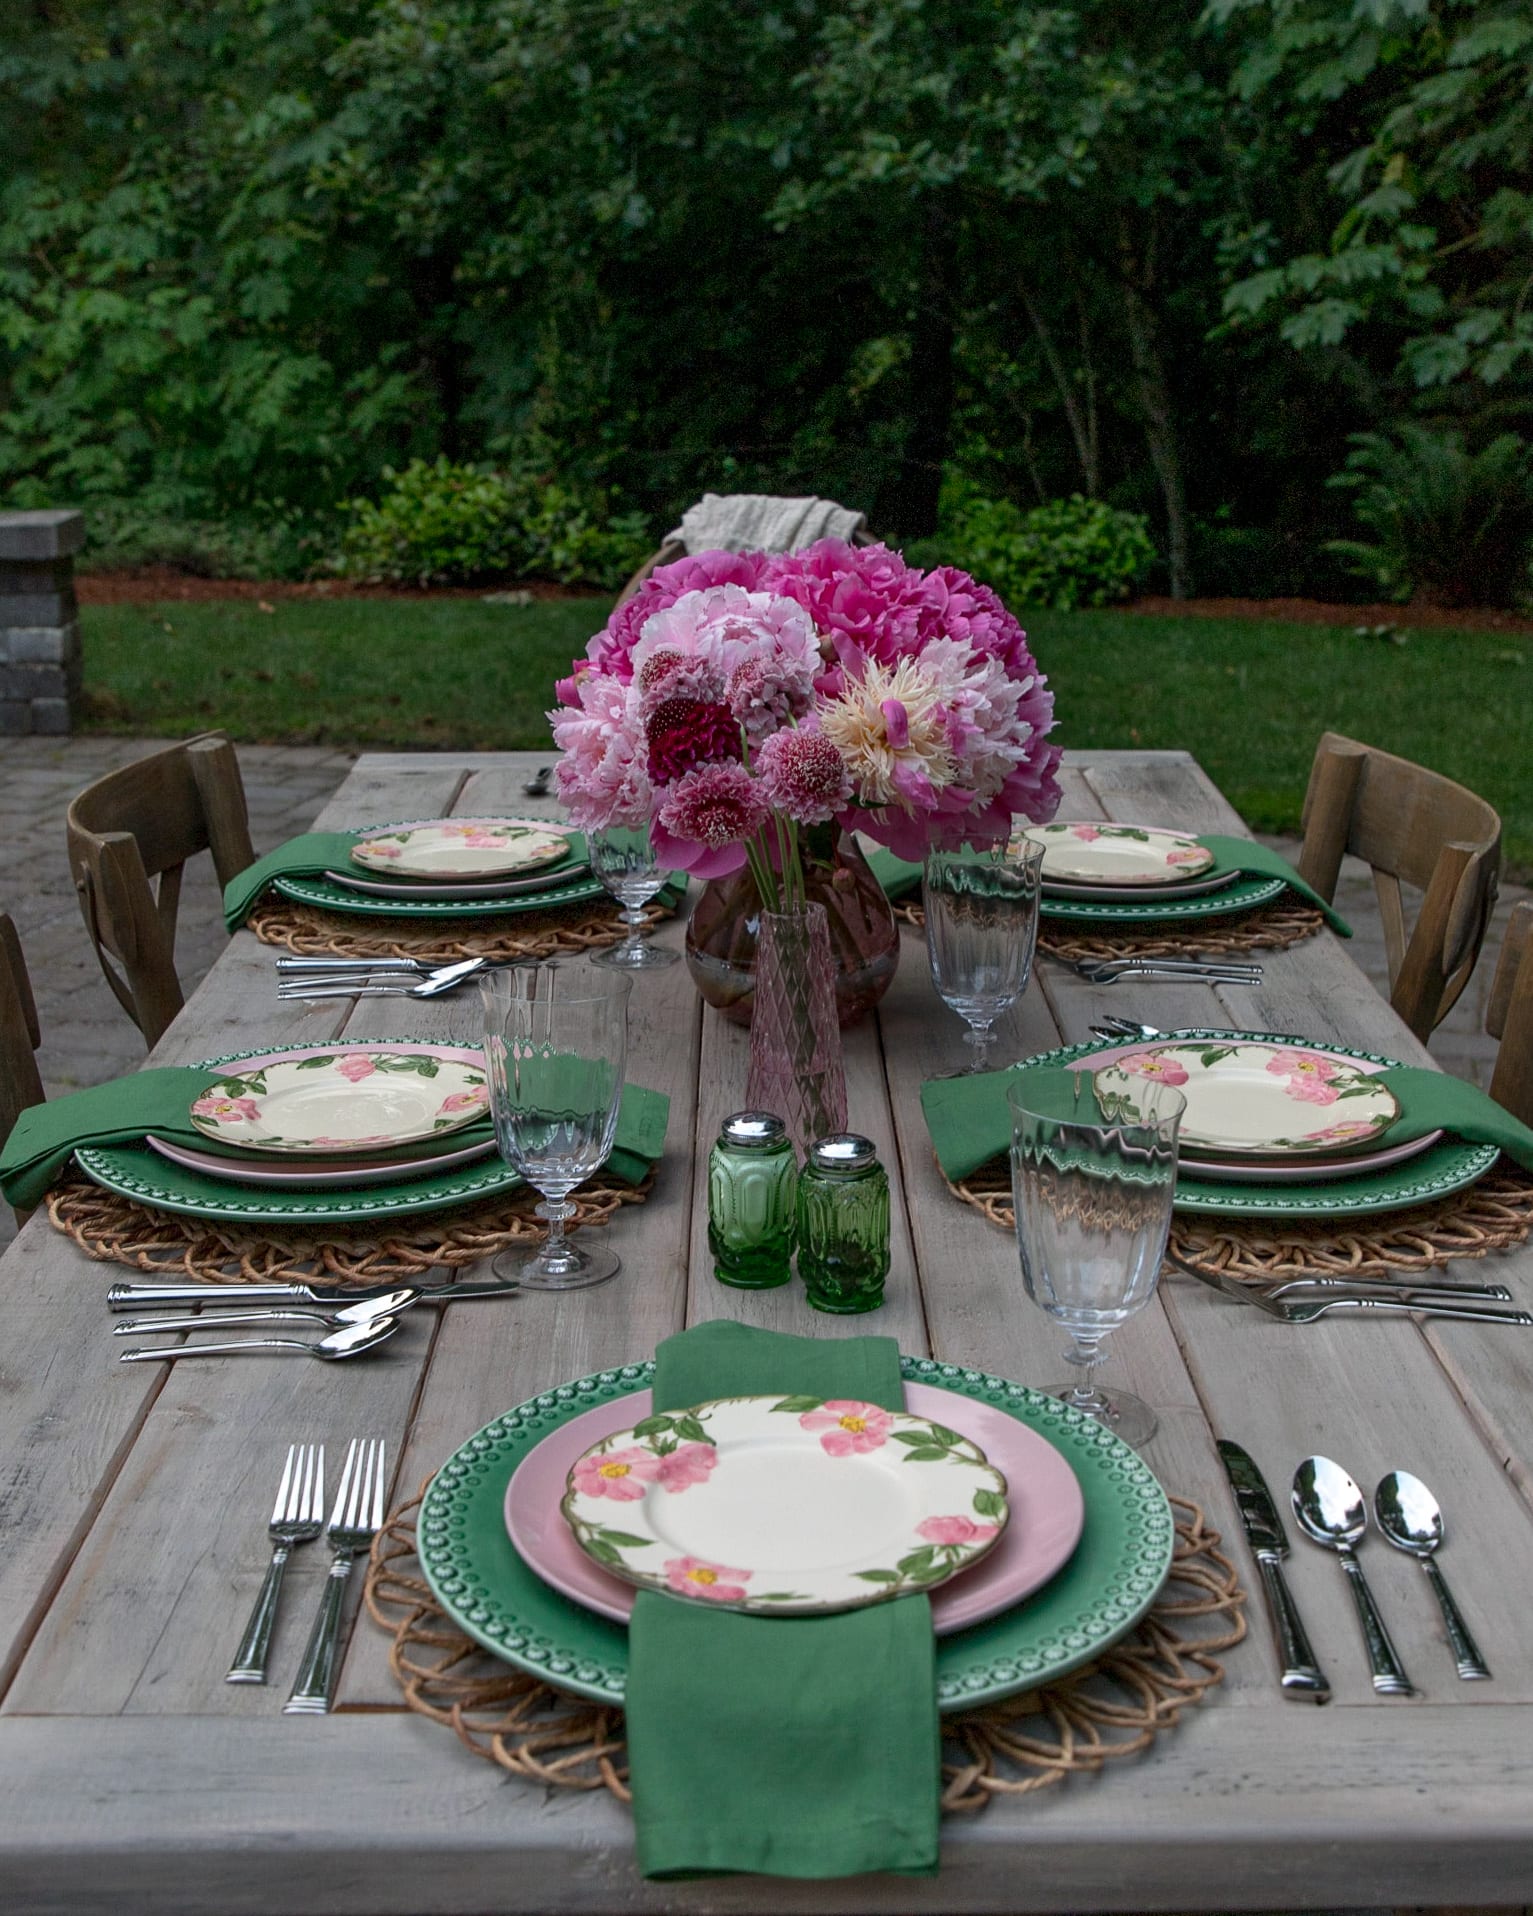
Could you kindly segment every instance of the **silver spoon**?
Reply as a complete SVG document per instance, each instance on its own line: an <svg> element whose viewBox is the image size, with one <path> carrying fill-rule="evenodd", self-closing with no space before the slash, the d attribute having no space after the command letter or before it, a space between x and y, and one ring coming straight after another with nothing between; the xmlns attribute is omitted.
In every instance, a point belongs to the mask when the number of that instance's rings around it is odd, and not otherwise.
<svg viewBox="0 0 1533 1916"><path fill-rule="evenodd" d="M156 1349L129 1349L120 1354L119 1362L168 1361L188 1356L204 1356L267 1351L300 1353L327 1361L338 1361L363 1354L393 1335L401 1327L398 1317L375 1318L335 1331L314 1342L281 1338L236 1340L230 1343L194 1344Z"/></svg>
<svg viewBox="0 0 1533 1916"><path fill-rule="evenodd" d="M1395 1471L1388 1474L1375 1489L1374 1509L1382 1533L1393 1545L1418 1559L1432 1586L1440 1607L1450 1647L1455 1657L1458 1676L1464 1680L1489 1679L1491 1675L1437 1565L1434 1554L1445 1539L1442 1513L1432 1493L1419 1479L1407 1472Z"/></svg>
<svg viewBox="0 0 1533 1916"><path fill-rule="evenodd" d="M1390 1639L1353 1548L1366 1531L1367 1513L1362 1493L1350 1476L1332 1460L1318 1455L1305 1460L1295 1472L1292 1489L1293 1508L1299 1525L1314 1542L1336 1551L1347 1574L1368 1653L1375 1691L1384 1695L1409 1695L1415 1693Z"/></svg>
<svg viewBox="0 0 1533 1916"><path fill-rule="evenodd" d="M372 1322L406 1309L420 1297L414 1288L401 1288L333 1310L298 1307L219 1311L214 1318L188 1313L166 1318L131 1319L113 1326L114 1337L178 1331L189 1329L287 1322L310 1323L333 1329Z"/></svg>
<svg viewBox="0 0 1533 1916"><path fill-rule="evenodd" d="M279 980L277 994L280 1000L383 996L429 999L455 989L489 964L489 959L477 958L435 972L417 984L408 984L401 975L391 979L369 974L343 978L328 973L322 981L300 980L290 976Z"/></svg>

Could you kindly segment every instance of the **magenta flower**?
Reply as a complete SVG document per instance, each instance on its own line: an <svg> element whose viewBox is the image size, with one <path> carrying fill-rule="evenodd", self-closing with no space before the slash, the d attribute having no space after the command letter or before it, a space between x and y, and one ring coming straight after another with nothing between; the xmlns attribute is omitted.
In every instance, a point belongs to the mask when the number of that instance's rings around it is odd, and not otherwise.
<svg viewBox="0 0 1533 1916"><path fill-rule="evenodd" d="M756 591L767 555L756 553L739 554L713 550L685 557L655 570L627 603L614 611L606 627L589 642L586 659L597 669L626 681L632 676L632 656L644 626L658 612L668 609L686 594L728 584Z"/></svg>
<svg viewBox="0 0 1533 1916"><path fill-rule="evenodd" d="M629 1446L622 1450L581 1457L571 1472L574 1489L582 1495L619 1501L639 1501L645 1494L647 1485L660 1477L660 1461L651 1451L639 1446Z"/></svg>
<svg viewBox="0 0 1533 1916"><path fill-rule="evenodd" d="M660 1465L658 1481L662 1489L678 1494L694 1484L706 1482L717 1463L717 1450L712 1444L701 1442L686 1442L663 1458Z"/></svg>
<svg viewBox="0 0 1533 1916"><path fill-rule="evenodd" d="M875 1405L854 1400L827 1400L821 1407L800 1416L799 1423L804 1430L821 1433L821 1448L830 1456L841 1457L870 1452L884 1446L894 1424L890 1413Z"/></svg>
<svg viewBox="0 0 1533 1916"><path fill-rule="evenodd" d="M691 871L702 878L722 876L739 869L745 862L744 841L764 823L768 810L757 781L738 763L715 763L685 774L665 795L651 830L652 842L661 865Z"/></svg>
<svg viewBox="0 0 1533 1916"><path fill-rule="evenodd" d="M260 1107L256 1100L250 1097L236 1098L221 1098L205 1093L193 1103L191 1109L194 1114L210 1118L219 1123L234 1123L257 1120L260 1116Z"/></svg>
<svg viewBox="0 0 1533 1916"><path fill-rule="evenodd" d="M357 1083L373 1074L377 1068L375 1060L367 1054L348 1054L336 1060L335 1067L336 1071L350 1082Z"/></svg>
<svg viewBox="0 0 1533 1916"><path fill-rule="evenodd" d="M647 722L648 772L654 785L667 785L702 765L740 759L742 748L739 728L726 705L685 697L667 697L658 704Z"/></svg>
<svg viewBox="0 0 1533 1916"><path fill-rule="evenodd" d="M818 731L788 729L774 732L761 743L756 756L756 768L767 803L796 822L807 825L828 821L852 799L851 781L845 762L835 744Z"/></svg>
<svg viewBox="0 0 1533 1916"><path fill-rule="evenodd" d="M753 1574L750 1570L730 1568L690 1556L668 1560L664 1566L669 1587L679 1595L719 1602L739 1602L747 1596L745 1585Z"/></svg>
<svg viewBox="0 0 1533 1916"><path fill-rule="evenodd" d="M926 1519L917 1526L917 1534L929 1543L947 1546L959 1546L975 1544L990 1540L998 1534L998 1525L977 1523L965 1515L953 1515Z"/></svg>

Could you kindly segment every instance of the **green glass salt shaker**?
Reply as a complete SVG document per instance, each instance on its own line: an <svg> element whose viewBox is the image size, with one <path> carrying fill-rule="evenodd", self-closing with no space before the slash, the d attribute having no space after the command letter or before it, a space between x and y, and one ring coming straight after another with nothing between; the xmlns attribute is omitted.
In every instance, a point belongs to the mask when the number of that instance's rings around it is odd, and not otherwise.
<svg viewBox="0 0 1533 1916"><path fill-rule="evenodd" d="M796 1156L783 1119L768 1112L741 1112L726 1119L710 1155L708 1168L709 1240L718 1281L738 1288L762 1289L780 1286L788 1282L795 1234L795 1207L798 1176Z"/></svg>
<svg viewBox="0 0 1533 1916"><path fill-rule="evenodd" d="M812 1143L798 1185L798 1266L812 1308L836 1314L854 1314L877 1309L883 1303L884 1285L890 1264L890 1193L888 1177L869 1138L840 1132Z"/></svg>

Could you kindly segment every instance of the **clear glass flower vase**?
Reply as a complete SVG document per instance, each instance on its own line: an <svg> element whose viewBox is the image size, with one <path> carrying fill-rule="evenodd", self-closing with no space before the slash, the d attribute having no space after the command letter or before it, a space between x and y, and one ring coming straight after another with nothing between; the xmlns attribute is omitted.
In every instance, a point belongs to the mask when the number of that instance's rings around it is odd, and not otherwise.
<svg viewBox="0 0 1533 1916"><path fill-rule="evenodd" d="M761 911L746 1105L752 1110L773 1112L783 1119L801 1155L815 1139L846 1129L847 1097L827 916L824 906L814 903L785 912Z"/></svg>

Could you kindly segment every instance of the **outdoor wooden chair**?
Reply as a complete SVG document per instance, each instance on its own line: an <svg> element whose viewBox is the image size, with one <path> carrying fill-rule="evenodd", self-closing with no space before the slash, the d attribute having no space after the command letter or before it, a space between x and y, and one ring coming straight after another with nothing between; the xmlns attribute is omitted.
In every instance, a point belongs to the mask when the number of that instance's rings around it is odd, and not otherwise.
<svg viewBox="0 0 1533 1916"><path fill-rule="evenodd" d="M35 1002L20 942L11 917L0 912L0 1141L6 1139L22 1111L44 1100L44 1092L35 1057L40 1038ZM18 1223L25 1223L25 1214L17 1211Z"/></svg>
<svg viewBox="0 0 1533 1916"><path fill-rule="evenodd" d="M1493 982L1486 1017L1486 1030L1501 1042L1490 1085L1490 1095L1525 1124L1533 1125L1533 900L1520 903L1511 914Z"/></svg>
<svg viewBox="0 0 1533 1916"><path fill-rule="evenodd" d="M1371 866L1381 913L1393 1007L1423 1043L1457 1000L1474 969L1494 910L1500 866L1501 821L1492 806L1464 787L1404 759L1336 734L1326 733L1317 747L1303 809L1304 842L1297 869L1328 900L1333 899L1343 854L1358 855ZM1424 894L1413 928L1407 933L1401 882Z"/></svg>
<svg viewBox="0 0 1533 1916"><path fill-rule="evenodd" d="M108 985L152 1047L185 1003L174 965L174 940L184 861L203 850L210 850L221 886L254 861L244 791L234 750L223 733L213 732L168 748L108 774L74 798L67 815L68 853L85 923Z"/></svg>

